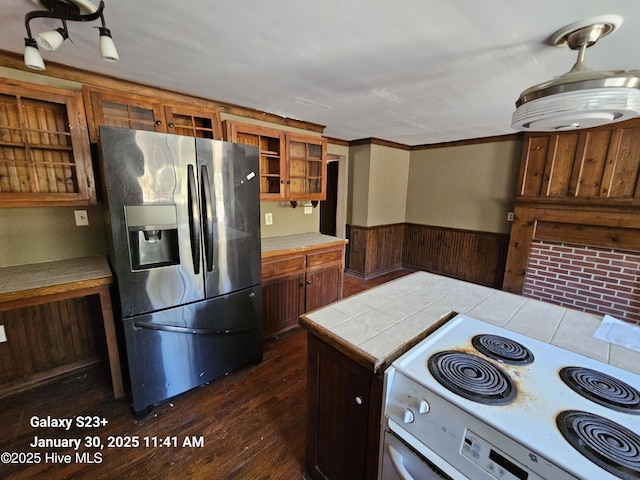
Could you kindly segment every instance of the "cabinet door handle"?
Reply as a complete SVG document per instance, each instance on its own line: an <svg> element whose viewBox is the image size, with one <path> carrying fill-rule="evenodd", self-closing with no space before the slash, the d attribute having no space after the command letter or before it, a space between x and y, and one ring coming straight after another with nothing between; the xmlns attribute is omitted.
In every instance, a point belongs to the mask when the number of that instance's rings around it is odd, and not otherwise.
<svg viewBox="0 0 640 480"><path fill-rule="evenodd" d="M173 123L169 123L168 126L170 128L174 128L174 124Z"/></svg>
<svg viewBox="0 0 640 480"><path fill-rule="evenodd" d="M356 404L361 405L362 405L364 401L362 396L356 396L355 399Z"/></svg>
<svg viewBox="0 0 640 480"><path fill-rule="evenodd" d="M163 123L159 120L156 120L155 124L159 126L160 125Z"/></svg>
<svg viewBox="0 0 640 480"><path fill-rule="evenodd" d="M309 280L307 280L306 283L307 285L311 285L313 283Z"/></svg>

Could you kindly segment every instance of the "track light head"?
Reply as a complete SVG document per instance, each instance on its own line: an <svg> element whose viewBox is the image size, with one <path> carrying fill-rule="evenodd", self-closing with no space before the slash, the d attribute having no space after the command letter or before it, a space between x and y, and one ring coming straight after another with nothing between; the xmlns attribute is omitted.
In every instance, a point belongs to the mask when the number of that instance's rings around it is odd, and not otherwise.
<svg viewBox="0 0 640 480"><path fill-rule="evenodd" d="M32 38L25 38L25 46L24 59L25 65L29 68L36 70L45 70L45 66L42 57L39 52L37 42Z"/></svg>
<svg viewBox="0 0 640 480"><path fill-rule="evenodd" d="M40 33L36 35L36 39L38 46L42 48L47 51L54 51L58 49L67 38L69 38L67 30L64 28L60 28L48 31Z"/></svg>
<svg viewBox="0 0 640 480"><path fill-rule="evenodd" d="M99 27L100 37L100 50L101 56L105 61L110 62L115 62L119 60L119 56L115 45L111 36L111 33L109 29L105 27Z"/></svg>

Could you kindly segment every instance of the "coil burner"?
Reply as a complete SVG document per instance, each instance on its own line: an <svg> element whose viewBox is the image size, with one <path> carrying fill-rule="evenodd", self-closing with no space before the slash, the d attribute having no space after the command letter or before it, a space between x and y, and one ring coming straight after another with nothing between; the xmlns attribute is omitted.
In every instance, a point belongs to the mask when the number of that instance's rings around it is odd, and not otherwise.
<svg viewBox="0 0 640 480"><path fill-rule="evenodd" d="M577 393L594 402L617 411L633 414L640 414L640 392L626 383L604 373L584 367L565 367L560 370L560 376L564 383Z"/></svg>
<svg viewBox="0 0 640 480"><path fill-rule="evenodd" d="M516 365L525 365L534 362L534 356L530 350L520 343L511 339L497 335L484 334L482 335L477 335L472 338L472 344L478 351L486 356L507 364Z"/></svg>
<svg viewBox="0 0 640 480"><path fill-rule="evenodd" d="M599 415L580 411L571 410L561 412L556 419L557 426L564 437L579 453L603 469L620 478L626 480L638 479L640 475L640 436L615 422Z"/></svg>
<svg viewBox="0 0 640 480"><path fill-rule="evenodd" d="M444 351L433 354L428 360L428 369L437 381L447 389L469 400L483 404L492 405L505 405L511 403L516 398L517 390L512 380L500 369L490 362L478 356L464 352L456 351Z"/></svg>

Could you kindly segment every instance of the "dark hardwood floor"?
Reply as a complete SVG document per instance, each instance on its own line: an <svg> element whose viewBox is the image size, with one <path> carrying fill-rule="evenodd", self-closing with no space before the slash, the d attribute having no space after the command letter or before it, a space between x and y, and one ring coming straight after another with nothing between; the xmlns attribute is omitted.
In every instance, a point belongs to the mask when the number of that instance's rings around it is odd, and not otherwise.
<svg viewBox="0 0 640 480"><path fill-rule="evenodd" d="M347 297L368 289L372 288L383 283L390 281L415 272L415 270L401 269L380 275L368 280L364 280L352 274L345 273L343 285L343 297Z"/></svg>
<svg viewBox="0 0 640 480"><path fill-rule="evenodd" d="M0 399L0 417L2 421L0 452L9 452L18 463L0 463L0 478L5 479L179 479L301 479L304 466L306 419L306 331L298 329L265 342L263 363L244 367L155 408L142 420L135 420L128 399L114 401L110 387L108 372L95 368L13 396ZM79 428L75 423L71 429L31 426L32 418L69 419L94 416L106 420L108 424L94 428ZM348 296L411 272L404 270L366 281L345 274L344 295ZM64 446L40 447L31 445L36 438L41 439L81 439L78 450ZM102 449L84 445L93 440L105 445ZM189 446L184 444L186 439L203 445ZM76 456L86 454L81 463ZM107 447L112 440L114 448Z"/></svg>

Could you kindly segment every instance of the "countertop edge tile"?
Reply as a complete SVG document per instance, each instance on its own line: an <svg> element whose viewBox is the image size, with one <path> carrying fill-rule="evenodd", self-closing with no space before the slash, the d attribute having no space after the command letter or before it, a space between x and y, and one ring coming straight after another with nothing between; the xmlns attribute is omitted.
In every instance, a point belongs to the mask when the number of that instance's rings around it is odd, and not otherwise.
<svg viewBox="0 0 640 480"><path fill-rule="evenodd" d="M347 244L349 240L338 237L311 232L273 236L261 238L261 255L263 259L268 257L286 254L301 253L306 251L325 247L338 246Z"/></svg>
<svg viewBox="0 0 640 480"><path fill-rule="evenodd" d="M458 313L463 313L473 317L473 309L479 309L481 320L606 363L640 374L640 353L594 338L592 335L603 316L584 312L486 287L488 294L464 312L458 310L442 301L450 294L453 284L456 290L465 285L481 288L477 285L425 272L415 272L367 291L375 295L377 289L386 287L392 291L393 282L401 282L405 286L412 282L420 286L412 291L427 294L430 288L439 292L440 296L427 306L409 316L404 316L380 331L378 340L385 339L391 343L387 348L371 340L371 336L355 345L331 330L313 324L313 315L331 306L316 310L300 324L314 334L328 338L348 355L351 351L362 365L377 373L415 344ZM400 329L400 322L416 321L416 336L404 341L406 334L393 336L393 332ZM489 307L492 302L499 303L499 297L505 295L510 306L492 317L490 309L482 310L482 305ZM350 311L349 302L353 300L363 305L361 294L340 299L342 313ZM341 324L341 329L346 329L349 322L357 321L357 315L353 315ZM374 306L367 305L369 312L381 312ZM384 357L378 356L381 351L393 352ZM372 351L367 351L367 346L376 346ZM393 313L386 308L386 314ZM486 292L481 289L477 292Z"/></svg>
<svg viewBox="0 0 640 480"><path fill-rule="evenodd" d="M112 283L112 274L106 257L102 256L84 257L0 268L0 302L6 302L18 300L24 295L30 296L58 291L66 285L72 286L82 284L91 285L105 283ZM40 272L39 276L33 277L32 272ZM28 277L28 280L21 280Z"/></svg>

